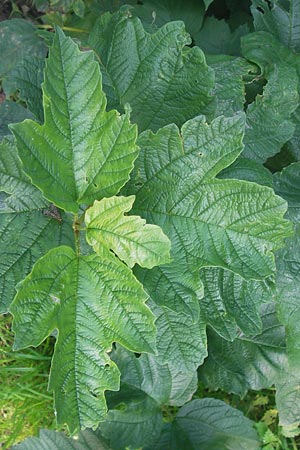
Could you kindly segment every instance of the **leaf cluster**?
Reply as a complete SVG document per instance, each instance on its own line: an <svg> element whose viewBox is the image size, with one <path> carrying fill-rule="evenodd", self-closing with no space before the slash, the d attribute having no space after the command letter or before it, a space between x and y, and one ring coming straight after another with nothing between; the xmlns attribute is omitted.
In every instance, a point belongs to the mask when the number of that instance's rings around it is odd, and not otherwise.
<svg viewBox="0 0 300 450"><path fill-rule="evenodd" d="M45 442L48 449L197 449L273 449L299 434L300 299L299 295L300 139L300 0L226 2L190 0L108 2L104 0L35 1L31 8L15 10L13 17L0 23L0 77L6 100L0 104L0 235L0 311L13 315L14 350L39 345L50 335L55 338L48 390L53 391L57 424L66 425L75 438L51 431L41 431L40 436L22 442L15 449L41 449ZM276 438L266 417L254 429L254 423L240 411L221 400L196 394L199 383L211 391L220 390L243 397L250 391L261 391L272 386L276 389L275 412L283 438Z"/></svg>

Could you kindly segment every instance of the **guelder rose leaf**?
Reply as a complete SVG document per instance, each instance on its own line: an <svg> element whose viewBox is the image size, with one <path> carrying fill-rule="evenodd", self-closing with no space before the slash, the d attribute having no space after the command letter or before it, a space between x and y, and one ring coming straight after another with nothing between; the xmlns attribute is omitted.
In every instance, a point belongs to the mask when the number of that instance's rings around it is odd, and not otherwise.
<svg viewBox="0 0 300 450"><path fill-rule="evenodd" d="M219 172L233 162L241 152L244 127L244 115L240 114L230 118L218 117L209 126L202 115L189 121L182 127L181 133L175 125L169 125L156 133L146 132L141 135L138 142L141 150L127 190L136 196L134 212L139 214L149 222L160 225L171 241L173 262L153 270L141 278L153 301L178 311L188 311L197 316L198 292L193 291L196 282L190 282L193 276L199 278L199 269L204 266L218 266L232 271L247 279L261 279L270 275L275 271L273 251L283 245L283 239L292 233L292 225L282 217L287 209L286 202L275 195L272 189L249 182L237 180L221 180L216 178ZM179 295L174 303L173 291L178 288Z"/></svg>
<svg viewBox="0 0 300 450"><path fill-rule="evenodd" d="M215 108L214 99L211 93L214 83L214 71L207 66L203 52L198 47L188 48L191 40L185 29L183 22L172 22L166 24L153 34L148 34L144 29L139 19L127 13L119 13L112 15L108 14L102 15L91 32L89 43L98 55L103 78L104 89L107 93L109 106L122 109L128 102L132 108L131 119L137 123L140 131L147 129L156 130L165 125L173 122L180 126L187 120L201 113L213 117Z"/></svg>
<svg viewBox="0 0 300 450"><path fill-rule="evenodd" d="M165 236L160 227L146 224L146 221L137 216L126 216L123 214L131 210L135 197L132 196L128 197L117 197L105 198L100 201L96 201L93 206L86 211L85 218L85 222L87 226L87 241L93 247L96 252L101 251L101 246L113 250L129 267L133 267L136 263L143 267L151 268L157 265L169 262L170 244L169 239Z"/></svg>
<svg viewBox="0 0 300 450"><path fill-rule="evenodd" d="M77 213L80 204L91 204L94 200L107 196L115 195L126 182L137 154L135 142L137 133L136 126L130 124L128 114L121 116L115 111L106 112L106 97L102 91L100 69L91 52L80 52L77 46L71 39L66 37L61 30L57 29L53 44L46 65L43 91L45 123L41 125L31 120L10 127L16 136L19 154L22 160L25 172L29 175L35 185L41 189L46 198L67 211Z"/></svg>
<svg viewBox="0 0 300 450"><path fill-rule="evenodd" d="M149 309L144 304L147 298L142 286L133 275L130 269L111 253L104 249L101 255L77 256L70 247L62 246L52 250L37 262L31 273L21 285L10 310L14 316L13 328L16 335L14 349L38 345L55 329L59 330L51 370L49 388L54 390L58 423L67 423L71 431L88 427L94 428L106 416L105 390L119 390L119 369L110 359L107 353L115 341L136 352L153 352L155 347L155 336L154 317Z"/></svg>

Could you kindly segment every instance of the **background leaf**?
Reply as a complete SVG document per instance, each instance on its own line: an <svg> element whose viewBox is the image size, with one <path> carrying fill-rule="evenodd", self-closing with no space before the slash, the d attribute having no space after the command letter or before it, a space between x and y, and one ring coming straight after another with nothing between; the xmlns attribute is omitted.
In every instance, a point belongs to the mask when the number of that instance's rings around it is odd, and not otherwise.
<svg viewBox="0 0 300 450"><path fill-rule="evenodd" d="M284 328L278 321L274 308L274 304L262 305L262 317L263 329L262 333L251 338L240 333L238 337L231 343L219 337L216 333L212 331L208 333L208 357L203 366L199 368L199 375L201 380L211 389L220 389L244 396L249 389L259 390L270 386L277 381L278 374L287 362L285 344L285 335Z"/></svg>
<svg viewBox="0 0 300 450"><path fill-rule="evenodd" d="M213 71L207 66L203 52L197 47L190 48L186 47L191 41L181 22L172 22L165 25L153 34L146 33L139 19L124 13L112 15L106 14L99 19L91 33L89 43L98 55L104 82L104 89L109 99L109 106L123 109L126 103L130 104L132 111L131 115L133 122L137 123L140 131L150 128L154 130L173 122L180 126L188 119L202 113L211 117L214 112L214 104L211 92L214 82Z"/></svg>
<svg viewBox="0 0 300 450"><path fill-rule="evenodd" d="M39 122L43 122L44 115L43 110L41 85L44 78L44 67L45 63L44 59L30 56L23 59L15 68L10 71L9 76L3 81L3 88L6 96L10 95L18 91L20 99L24 100L27 104L28 108L33 114ZM12 122L20 122L23 120L16 117ZM28 118L32 118L30 115Z"/></svg>
<svg viewBox="0 0 300 450"><path fill-rule="evenodd" d="M3 20L0 24L0 52L1 56L0 67L0 77L1 79L8 76L10 70L14 68L29 54L36 57L42 57L46 56L47 49L42 39L38 37L35 26L28 21L20 19Z"/></svg>
<svg viewBox="0 0 300 450"><path fill-rule="evenodd" d="M2 256L0 264L0 312L6 312L15 294L15 285L29 273L36 260L53 247L62 244L74 245L74 238L69 217L51 206L42 196L39 190L32 185L29 178L23 171L14 143L6 138L0 145L0 251Z"/></svg>
<svg viewBox="0 0 300 450"><path fill-rule="evenodd" d="M171 426L165 428L161 443L157 443L153 448L156 450L162 450L166 448L171 448L175 450L181 450L184 448L192 450L196 450L200 448L204 448L208 450L226 449L239 450L256 450L261 449L257 434L253 427L253 423L248 419L239 411L229 406L222 401L211 398L206 399L194 400L181 408ZM150 446L146 449L150 450Z"/></svg>

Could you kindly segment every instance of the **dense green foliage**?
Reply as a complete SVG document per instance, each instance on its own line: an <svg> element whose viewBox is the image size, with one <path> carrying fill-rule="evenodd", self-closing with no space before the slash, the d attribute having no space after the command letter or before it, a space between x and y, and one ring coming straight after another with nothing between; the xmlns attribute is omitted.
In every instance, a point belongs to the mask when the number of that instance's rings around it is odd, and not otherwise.
<svg viewBox="0 0 300 450"><path fill-rule="evenodd" d="M274 449L295 447L300 425L299 375L300 363L299 227L300 195L300 0L205 1L199 0L134 1L78 0L36 0L27 6L17 1L9 19L0 22L0 78L5 99L0 105L0 312L13 314L14 350L38 346L50 335L55 340L48 387L53 393L57 427L67 426L67 433L45 430L15 447L19 450L110 449L178 450L207 449ZM268 388L275 389L274 410L278 420L248 414L251 409L268 401L262 392ZM250 406L247 413L235 396L245 397L250 390ZM219 390L229 393L220 395L210 393Z"/></svg>

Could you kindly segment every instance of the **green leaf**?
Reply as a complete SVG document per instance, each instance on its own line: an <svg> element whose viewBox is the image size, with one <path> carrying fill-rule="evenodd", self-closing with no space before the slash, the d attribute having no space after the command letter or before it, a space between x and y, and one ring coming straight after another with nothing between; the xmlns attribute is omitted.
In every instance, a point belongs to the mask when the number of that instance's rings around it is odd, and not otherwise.
<svg viewBox="0 0 300 450"><path fill-rule="evenodd" d="M142 4L139 4L136 0L128 3L134 4L134 11L145 25L152 26L152 29L163 26L164 24L178 20L182 20L185 24L186 30L193 36L201 28L205 12L205 10L209 5L209 0L203 2L200 0L166 0L162 2L159 0L144 0ZM205 3L205 8L203 4L203 3Z"/></svg>
<svg viewBox="0 0 300 450"><path fill-rule="evenodd" d="M274 304L262 305L262 317L263 329L262 333L251 338L240 333L238 338L231 342L224 340L212 331L208 333L208 357L203 366L199 368L199 377L209 388L214 390L219 389L244 396L249 389L258 390L269 387L276 382L279 373L287 362L285 344L285 338L284 327L279 323L274 310Z"/></svg>
<svg viewBox="0 0 300 450"><path fill-rule="evenodd" d="M218 177L228 179L232 178L254 182L270 187L273 187L273 177L271 172L260 163L241 156L230 166L226 168L220 173Z"/></svg>
<svg viewBox="0 0 300 450"><path fill-rule="evenodd" d="M261 333L262 329L262 324L260 316L260 305L271 301L275 298L274 288L269 279L260 282L253 280L247 281L238 275L230 271L217 268L204 268L199 272L204 285L204 296L201 300L201 310L205 317L208 324L224 339L232 341L237 337L238 328L247 336L252 336Z"/></svg>
<svg viewBox="0 0 300 450"><path fill-rule="evenodd" d="M283 245L283 238L292 234L292 225L282 218L286 210L286 204L269 188L252 183L235 180L220 180L215 178L218 173L236 159L241 152L244 123L244 116L240 114L232 118L217 117L209 126L203 117L194 118L182 127L181 134L175 125L167 126L156 133L146 132L141 135L138 142L142 149L127 189L136 196L134 212L144 217L148 222L160 225L171 241L173 263L157 268L143 276L137 271L150 295L156 303L196 317L199 310L198 302L201 292L198 270L204 266L216 266L231 270L247 279L261 279L272 274L275 269L273 251ZM178 291L175 300L173 292Z"/></svg>
<svg viewBox="0 0 300 450"><path fill-rule="evenodd" d="M34 187L22 169L21 162L18 157L15 146L8 138L0 144L0 251L1 255L0 270L0 312L6 312L15 294L15 285L23 279L30 271L35 261L50 249L62 244L74 245L74 238L69 219L66 215L61 213L43 198L39 190Z"/></svg>
<svg viewBox="0 0 300 450"><path fill-rule="evenodd" d="M162 443L157 443L151 450L162 450L168 448L175 450L180 450L184 449L195 450L201 449L210 450L228 449L235 450L257 450L261 448L256 431L254 429L253 422L244 416L243 413L233 408L222 401L211 398L200 399L194 400L180 409L170 427L165 429ZM147 446L144 450L150 450Z"/></svg>
<svg viewBox="0 0 300 450"><path fill-rule="evenodd" d="M140 131L150 128L154 130L173 122L180 126L188 119L202 113L211 117L214 113L214 103L211 92L214 82L213 70L207 66L203 52L198 47L186 48L192 42L181 21L168 23L153 34L146 33L139 19L126 14L119 13L114 15L106 14L99 19L91 33L89 44L97 53L104 80L104 89L107 93L110 107L124 107L128 102L132 109L132 120L138 124Z"/></svg>
<svg viewBox="0 0 300 450"><path fill-rule="evenodd" d="M22 121L29 118L33 118L33 114L29 110L25 108L20 104L9 101L5 101L0 104L0 141L4 137L11 134L11 133L8 127L9 124L17 122Z"/></svg>
<svg viewBox="0 0 300 450"><path fill-rule="evenodd" d="M121 371L121 384L134 387L145 393L160 405L167 404L175 406L180 406L191 400L192 395L197 388L197 373L194 371L184 373L175 365L171 367L169 364L160 364L157 356L148 354L143 354L137 358L135 355L118 346L112 357Z"/></svg>
<svg viewBox="0 0 300 450"><path fill-rule="evenodd" d="M116 111L105 112L106 98L101 89L101 76L98 64L94 61L92 53L79 51L77 46L70 38L66 38L61 30L57 29L53 46L50 50L50 55L46 63L45 80L43 85L45 122L42 126L31 120L11 127L17 139L18 150L26 173L30 176L34 184L40 188L47 199L67 211L77 213L80 204L90 204L96 199L116 194L127 180L137 154L136 141L136 127L129 123L128 115L119 116Z"/></svg>
<svg viewBox="0 0 300 450"><path fill-rule="evenodd" d="M5 192L10 195L5 200L5 205L2 205L0 212L16 212L29 211L46 208L49 204L43 197L40 191L36 187L32 185L29 177L24 173L21 162L18 156L16 147L13 141L7 138L0 143L0 191Z"/></svg>
<svg viewBox="0 0 300 450"><path fill-rule="evenodd" d="M159 227L155 225L147 225L146 221L137 216L125 216L124 214L132 209L135 198L133 195L129 197L117 197L105 198L98 202L96 201L93 206L86 211L85 218L87 229L87 241L94 249L98 254L102 247L113 250L116 255L130 267L133 267L136 263L143 267L151 268L157 265L170 262L170 242Z"/></svg>
<svg viewBox="0 0 300 450"><path fill-rule="evenodd" d="M293 368L286 365L277 378L276 383L276 405L279 411L279 424L283 427L285 427L287 431L298 427L300 422L300 383L299 368ZM299 433L299 428L298 431L297 436Z"/></svg>
<svg viewBox="0 0 300 450"><path fill-rule="evenodd" d="M195 44L199 46L205 53L212 55L240 55L240 41L242 36L246 35L249 31L248 26L245 24L238 26L233 32L231 31L228 23L224 20L219 20L213 16L209 16L205 18L202 28L200 31L195 34Z"/></svg>
<svg viewBox="0 0 300 450"><path fill-rule="evenodd" d="M123 450L126 448L143 448L145 444L150 445L159 436L163 422L162 421L162 413L160 408L156 401L141 392L130 387L126 386L114 396L108 397L109 410L106 420L100 424L99 430L103 436L107 439L110 447L115 450ZM112 401L109 397L113 397Z"/></svg>
<svg viewBox="0 0 300 450"><path fill-rule="evenodd" d="M242 54L249 60L256 63L266 74L270 68L273 70L274 65L283 65L295 68L298 74L300 73L300 56L296 54L279 42L277 38L270 33L263 31L257 31L259 32L250 33L242 38L241 44L242 50Z"/></svg>
<svg viewBox="0 0 300 450"><path fill-rule="evenodd" d="M300 345L299 341L300 335L299 318L300 320L300 306L299 302L300 292L299 284L300 278L300 257L299 253L300 243L300 228L298 224L295 231L295 235L287 241L286 246L278 253L276 258L278 271L276 280L278 311L281 322L285 325L287 337L287 351L291 365L299 367Z"/></svg>
<svg viewBox="0 0 300 450"><path fill-rule="evenodd" d="M296 51L300 51L300 0L290 0L287 2L279 2L275 0L268 2L261 0L252 0L251 10L254 20L254 26L256 31L268 31L278 38L278 40L288 47Z"/></svg>
<svg viewBox="0 0 300 450"><path fill-rule="evenodd" d="M281 171L283 172L276 173L274 176L274 188L278 194L285 199L288 203L288 208L287 217L295 223L299 223L300 221L300 162L295 163L291 164L286 168Z"/></svg>
<svg viewBox="0 0 300 450"><path fill-rule="evenodd" d="M9 77L4 80L3 85L3 89L7 96L19 91L19 98L26 102L29 109L40 122L43 122L43 115L42 92L41 85L44 78L44 67L45 63L44 59L30 56L26 58L9 73ZM24 118L18 118L12 122L21 122Z"/></svg>
<svg viewBox="0 0 300 450"><path fill-rule="evenodd" d="M243 79L253 68L254 66L244 59L223 55L207 55L206 57L209 67L213 68L215 75L215 84L213 92L217 99L217 108L216 115L222 115L231 116L239 111L243 110L245 101L245 89Z"/></svg>
<svg viewBox="0 0 300 450"><path fill-rule="evenodd" d="M202 364L207 355L206 323L200 319L196 321L189 315L182 313L178 313L166 307L160 307L153 302L151 302L151 309L154 313L156 317L157 337L157 348L158 352L157 361L162 364L168 364L172 371L179 371L185 374L193 374L197 367Z"/></svg>
<svg viewBox="0 0 300 450"><path fill-rule="evenodd" d="M97 436L93 431L89 430L79 433L79 438L70 438L62 433L59 433L53 430L40 430L39 437L31 437L17 445L12 447L12 450L76 450L110 450L101 437Z"/></svg>
<svg viewBox="0 0 300 450"><path fill-rule="evenodd" d="M249 105L246 114L246 128L244 141L245 147L243 154L244 157L263 163L270 157L279 152L283 144L289 140L293 136L295 128L292 119L292 114L296 109L299 103L299 97L297 92L298 84L298 78L296 70L292 67L283 65L279 65L274 67L268 78L268 82L265 88L262 96L257 96L255 102Z"/></svg>
<svg viewBox="0 0 300 450"><path fill-rule="evenodd" d="M50 251L36 263L31 273L19 287L18 293L10 309L14 317L13 328L16 335L14 349L39 345L54 329L58 329L58 337L53 358L50 377L49 389L54 390L58 424L67 423L71 432L79 428L96 427L106 414L105 390L119 390L119 370L106 353L111 350L112 342L118 342L136 352L154 352L155 331L153 316L149 309L144 305L147 297L141 285L135 278L129 268L108 251L104 250L101 255L77 256L70 247L62 246Z"/></svg>
<svg viewBox="0 0 300 450"><path fill-rule="evenodd" d="M15 67L28 55L36 57L45 57L47 49L43 41L37 35L35 26L28 21L20 19L3 20L0 24L0 52L1 56L0 65L0 78L6 77L11 69Z"/></svg>

